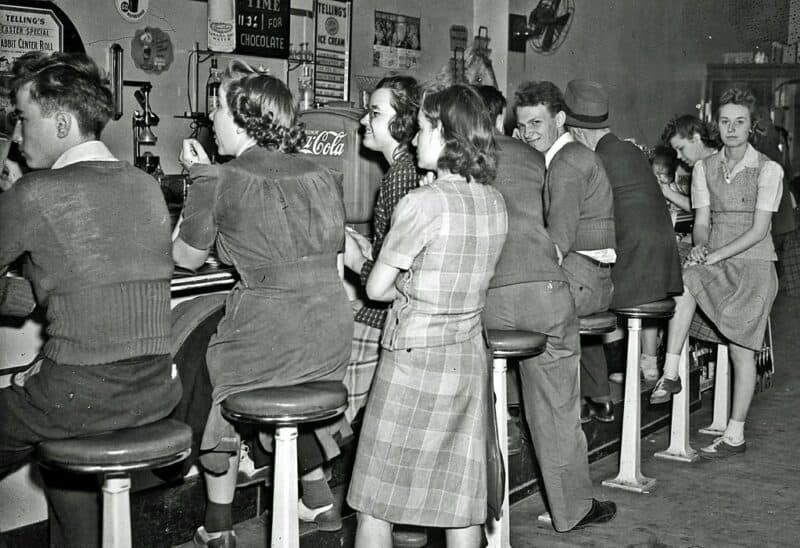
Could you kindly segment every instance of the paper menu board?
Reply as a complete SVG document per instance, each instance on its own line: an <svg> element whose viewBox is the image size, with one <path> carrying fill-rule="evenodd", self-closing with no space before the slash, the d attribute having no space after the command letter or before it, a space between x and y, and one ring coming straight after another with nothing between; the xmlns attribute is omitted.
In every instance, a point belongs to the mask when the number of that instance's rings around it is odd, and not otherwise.
<svg viewBox="0 0 800 548"><path fill-rule="evenodd" d="M350 44L351 3L339 0L316 0L314 8L316 23L315 58L315 75L314 86L315 100L320 103L326 103L332 101L347 101L349 96Z"/></svg>

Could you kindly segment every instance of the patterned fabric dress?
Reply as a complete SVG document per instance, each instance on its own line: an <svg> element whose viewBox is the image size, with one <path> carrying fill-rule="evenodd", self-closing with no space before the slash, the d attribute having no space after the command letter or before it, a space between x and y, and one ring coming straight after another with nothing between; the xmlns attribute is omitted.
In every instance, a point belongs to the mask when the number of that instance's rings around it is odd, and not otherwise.
<svg viewBox="0 0 800 548"><path fill-rule="evenodd" d="M762 347L767 320L778 289L778 283L774 265L776 258L771 236L769 231L763 239L743 252L713 265L691 265L684 270L684 283L697 302L699 307L725 338L738 345L758 351ZM726 172L723 151L711 156L695 166L692 191L694 208L710 205L711 223L708 247L712 251L730 243L751 227L756 209L776 211L781 195L781 168L749 145L744 157L730 173Z"/></svg>
<svg viewBox="0 0 800 548"><path fill-rule="evenodd" d="M380 348L380 338L388 309L388 303L352 301L355 322L351 356L344 381L348 391L348 406L345 412L346 419L351 422L366 403L378 363ZM377 258L390 225L392 215L397 204L408 192L419 186L419 175L412 155L407 149L399 153L381 181L378 191L373 216L373 256ZM369 260L364 263L360 273L360 280L364 288L374 262Z"/></svg>
<svg viewBox="0 0 800 548"><path fill-rule="evenodd" d="M367 406L347 502L357 510L389 522L449 528L484 524L486 517L486 407L490 405L487 390L487 356L482 337L481 316L487 289L506 236L507 223L504 199L494 188L451 176L410 192L397 206L390 233L384 243L379 260L402 270L396 282L398 294L390 311L382 339L383 352Z"/></svg>

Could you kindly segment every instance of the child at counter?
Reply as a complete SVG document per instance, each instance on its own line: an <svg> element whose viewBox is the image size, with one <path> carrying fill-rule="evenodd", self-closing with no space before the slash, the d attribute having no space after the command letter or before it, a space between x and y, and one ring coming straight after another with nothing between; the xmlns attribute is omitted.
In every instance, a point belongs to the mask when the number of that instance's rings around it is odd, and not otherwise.
<svg viewBox="0 0 800 548"><path fill-rule="evenodd" d="M350 354L352 334L352 314L340 276L340 253L344 246L344 206L340 184L333 172L295 153L306 136L297 122L295 104L290 91L281 81L235 60L222 76L218 105L211 115L219 152L235 158L224 165L212 165L197 140L185 140L180 159L193 180L172 254L177 265L192 268L202 265L214 245L222 262L234 265L241 279L227 297L224 316L208 346L207 361L214 399L200 446L208 497L204 523L193 537L196 546L235 547L231 511L239 462L240 440L233 426L222 417L219 404L232 393L265 387L286 386L313 381L342 381ZM338 451L329 427L299 434L298 451L303 495L299 503L299 517L329 531L339 529L342 522L320 465Z"/></svg>
<svg viewBox="0 0 800 548"><path fill-rule="evenodd" d="M423 186L408 193L396 206L390 229L367 282L367 292L371 299L393 302L382 338L382 353L367 405L347 501L358 513L357 548L392 548L392 524L399 523L445 528L448 547L477 548L482 542L481 527L487 518L486 407L489 401L487 357L481 327L481 315L488 286L506 237L507 225L505 202L499 192L488 184L494 179L496 159L492 124L480 95L469 86L458 85L425 94L418 116L419 130L415 138L418 167L435 171Z"/></svg>
<svg viewBox="0 0 800 548"><path fill-rule="evenodd" d="M679 354L688 334L690 323L698 305L727 340L734 372L734 391L730 418L724 434L699 451L706 460L724 458L745 452L744 425L755 388L756 374L755 352L761 349L769 315L778 287L774 263L776 256L770 232L771 218L781 199L783 171L780 165L758 152L749 142L755 126L756 100L751 92L734 88L722 93L715 120L724 146L719 153L710 155L694 165L692 181L692 205L695 211L693 234L694 246L690 251L684 271L685 294L676 298L676 311L670 322L664 373L651 394L651 403L663 403L685 388L678 374Z"/></svg>

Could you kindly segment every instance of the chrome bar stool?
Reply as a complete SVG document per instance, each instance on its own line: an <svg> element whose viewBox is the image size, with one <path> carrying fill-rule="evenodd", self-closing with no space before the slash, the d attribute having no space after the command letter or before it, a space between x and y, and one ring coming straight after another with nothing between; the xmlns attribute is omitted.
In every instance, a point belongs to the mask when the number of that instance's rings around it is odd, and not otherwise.
<svg viewBox="0 0 800 548"><path fill-rule="evenodd" d="M613 332L616 328L617 324L617 316L613 312L607 311L604 311L579 318L580 325L579 332L581 336L593 336L605 334Z"/></svg>
<svg viewBox="0 0 800 548"><path fill-rule="evenodd" d="M648 493L655 485L657 480L644 476L641 472L641 391L639 375L640 361L640 332L643 319L668 319L674 314L675 304L672 298L627 308L613 309L616 315L627 320L628 335L622 432L620 450L620 467L616 477L602 481L603 486L618 488L640 493ZM681 372L683 378L688 379L688 374Z"/></svg>
<svg viewBox="0 0 800 548"><path fill-rule="evenodd" d="M130 548L132 544L131 536L129 491L131 485L129 472L159 468L179 462L188 456L191 450L192 433L189 425L170 419L165 419L154 423L94 436L41 442L37 447L36 459L40 465L48 468L82 474L103 474L102 548Z"/></svg>
<svg viewBox="0 0 800 548"><path fill-rule="evenodd" d="M298 425L332 419L342 414L347 406L347 391L341 382L319 381L292 386L255 389L228 396L222 403L222 415L231 422L254 425L263 430L275 429L275 447L271 543L272 548L299 548L297 448Z"/></svg>
<svg viewBox="0 0 800 548"><path fill-rule="evenodd" d="M487 536L489 548L510 548L509 489L508 469L507 388L506 374L508 359L526 359L540 354L545 350L546 336L540 333L517 330L488 330L488 341L493 357L493 369L492 373L496 424L500 448L503 458L505 473L504 497L500 520L491 520L487 525Z"/></svg>

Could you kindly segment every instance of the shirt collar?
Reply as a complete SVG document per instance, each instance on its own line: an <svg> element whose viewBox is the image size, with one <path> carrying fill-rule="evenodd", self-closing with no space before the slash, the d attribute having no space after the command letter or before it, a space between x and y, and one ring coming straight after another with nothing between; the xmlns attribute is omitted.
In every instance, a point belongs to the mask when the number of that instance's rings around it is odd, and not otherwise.
<svg viewBox="0 0 800 548"><path fill-rule="evenodd" d="M104 143L98 140L93 140L84 142L74 146L63 152L51 167L51 169L59 169L75 163L86 161L118 161L109 150Z"/></svg>
<svg viewBox="0 0 800 548"><path fill-rule="evenodd" d="M747 148L743 157L734 167L729 174L729 178L732 178L741 171L746 168L759 168L759 152L748 142ZM727 158L724 152L724 147L723 150L723 160Z"/></svg>
<svg viewBox="0 0 800 548"><path fill-rule="evenodd" d="M548 150L545 154L545 163L548 168L554 156L567 144L574 141L574 139L570 132L567 131L559 137Z"/></svg>

